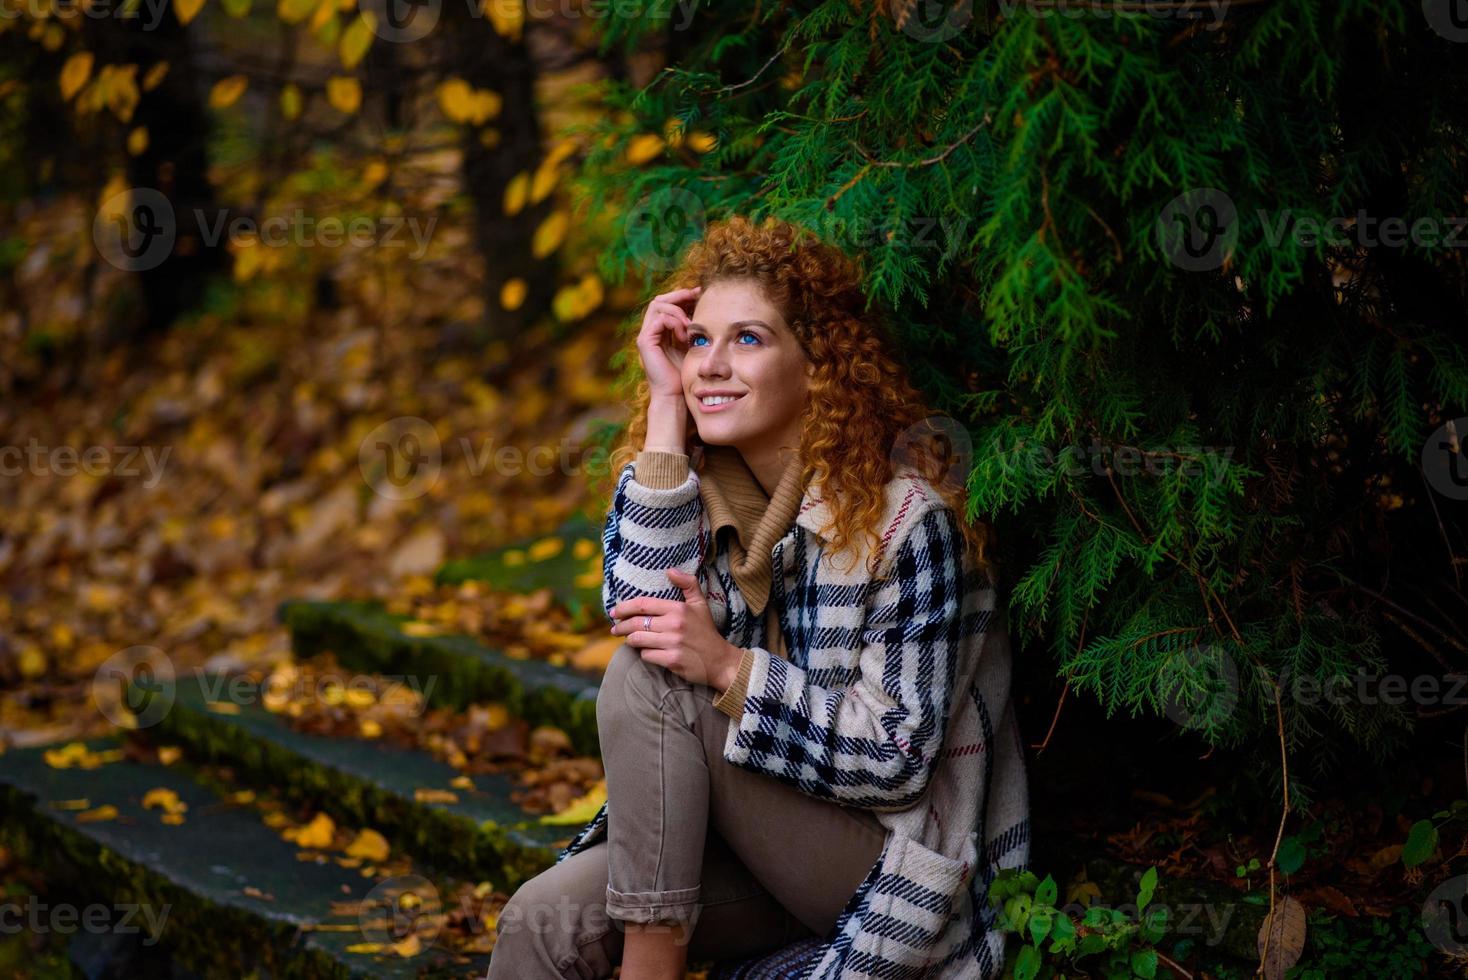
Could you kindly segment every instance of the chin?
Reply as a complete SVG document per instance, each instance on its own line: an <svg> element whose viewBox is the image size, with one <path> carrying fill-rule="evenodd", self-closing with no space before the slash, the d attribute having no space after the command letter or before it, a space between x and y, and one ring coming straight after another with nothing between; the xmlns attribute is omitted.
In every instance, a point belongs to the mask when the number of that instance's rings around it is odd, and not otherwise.
<svg viewBox="0 0 1468 980"><path fill-rule="evenodd" d="M707 445L731 446L741 441L737 435L726 433L706 433L700 430L698 434L701 441Z"/></svg>

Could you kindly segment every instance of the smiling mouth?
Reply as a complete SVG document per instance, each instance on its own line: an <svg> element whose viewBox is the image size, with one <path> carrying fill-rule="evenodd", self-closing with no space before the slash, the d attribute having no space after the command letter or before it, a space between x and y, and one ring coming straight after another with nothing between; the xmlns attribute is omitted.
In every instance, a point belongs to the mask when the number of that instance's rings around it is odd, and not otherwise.
<svg viewBox="0 0 1468 980"><path fill-rule="evenodd" d="M733 404L744 397L742 394L738 396L720 396L713 400L701 398L698 401L701 408L707 411L711 411L721 409Z"/></svg>

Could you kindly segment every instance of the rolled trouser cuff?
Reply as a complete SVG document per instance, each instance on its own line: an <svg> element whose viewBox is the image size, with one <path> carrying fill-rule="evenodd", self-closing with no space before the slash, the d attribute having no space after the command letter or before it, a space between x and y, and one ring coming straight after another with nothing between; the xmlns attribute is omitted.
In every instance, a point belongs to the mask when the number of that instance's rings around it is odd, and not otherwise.
<svg viewBox="0 0 1468 980"><path fill-rule="evenodd" d="M608 885L606 892L607 912L610 918L637 923L691 923L697 912L701 890L700 884L689 888L646 892L619 892Z"/></svg>

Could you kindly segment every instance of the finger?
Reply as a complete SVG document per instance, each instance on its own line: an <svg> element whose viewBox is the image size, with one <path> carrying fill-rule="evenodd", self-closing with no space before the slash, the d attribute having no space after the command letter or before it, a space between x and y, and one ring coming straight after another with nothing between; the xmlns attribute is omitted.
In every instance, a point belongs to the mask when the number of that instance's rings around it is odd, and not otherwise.
<svg viewBox="0 0 1468 980"><path fill-rule="evenodd" d="M626 642L640 649L676 649L679 644L679 640L671 634L638 629L627 635Z"/></svg>
<svg viewBox="0 0 1468 980"><path fill-rule="evenodd" d="M661 666L665 668L669 668L671 660L670 656L657 650L638 651L645 662Z"/></svg>
<svg viewBox="0 0 1468 980"><path fill-rule="evenodd" d="M662 622L661 617L645 617L641 615L635 615L614 623L610 630L611 634L626 635L637 631L660 632L658 623ZM652 626L652 630L645 630L644 618L649 619ZM664 628L661 632L667 632Z"/></svg>
<svg viewBox="0 0 1468 980"><path fill-rule="evenodd" d="M648 596L639 596L617 602L613 607L610 614L613 618L620 619L636 615L649 615L656 616L665 614L676 604L676 600L671 600Z"/></svg>
<svg viewBox="0 0 1468 980"><path fill-rule="evenodd" d="M655 303L651 307L660 314L673 315L675 319L686 321L692 320L690 314L682 307L674 303L667 302Z"/></svg>

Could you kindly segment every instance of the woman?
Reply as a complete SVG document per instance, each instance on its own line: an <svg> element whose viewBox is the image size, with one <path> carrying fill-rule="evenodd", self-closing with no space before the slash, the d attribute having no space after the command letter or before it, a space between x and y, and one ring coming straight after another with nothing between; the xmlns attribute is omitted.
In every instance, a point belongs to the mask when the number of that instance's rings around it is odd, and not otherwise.
<svg viewBox="0 0 1468 980"><path fill-rule="evenodd" d="M1003 939L984 895L999 867L1024 867L1029 849L1023 755L1009 696L1009 649L981 528L962 522L963 487L937 485L935 456L903 441L929 416L865 310L857 263L773 219L758 227L737 217L711 226L646 314L635 344L644 370L606 526L604 604L623 643L610 663L598 696L598 719L609 800L548 869L523 885L501 913L489 980L608 977L619 962L623 980L682 978L688 960L743 958L789 947L809 953L784 969L801 977L997 977L1003 967Z"/></svg>

